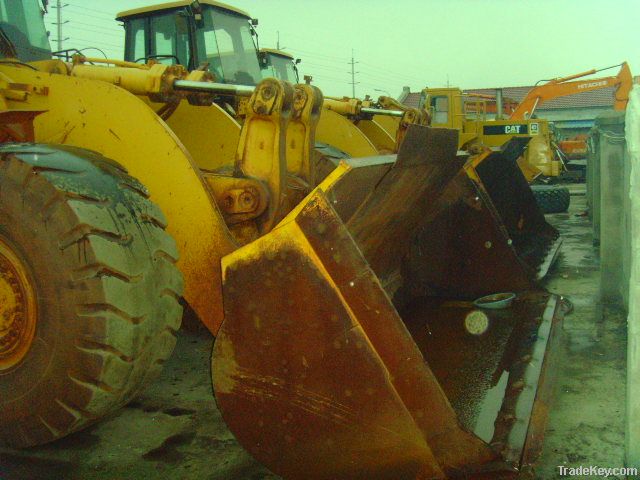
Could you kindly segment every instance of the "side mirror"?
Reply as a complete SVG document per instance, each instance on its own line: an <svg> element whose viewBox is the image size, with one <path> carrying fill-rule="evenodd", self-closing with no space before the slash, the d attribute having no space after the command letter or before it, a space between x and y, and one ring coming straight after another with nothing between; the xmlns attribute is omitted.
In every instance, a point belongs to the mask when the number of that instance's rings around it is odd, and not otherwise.
<svg viewBox="0 0 640 480"><path fill-rule="evenodd" d="M259 64L260 62L261 69L262 69L266 68L269 64L269 62L268 55L264 52L258 52Z"/></svg>
<svg viewBox="0 0 640 480"><path fill-rule="evenodd" d="M194 0L190 5L191 11L195 14L193 15L198 15L199 13L200 17L202 13L202 9L201 5L198 0Z"/></svg>
<svg viewBox="0 0 640 480"><path fill-rule="evenodd" d="M250 21L252 26L258 26L258 19L254 18L253 17Z"/></svg>
<svg viewBox="0 0 640 480"><path fill-rule="evenodd" d="M301 63L301 59L300 58L296 58L298 59L295 59L295 63L296 65Z"/></svg>
<svg viewBox="0 0 640 480"><path fill-rule="evenodd" d="M203 22L202 7L198 0L194 0L190 5L190 10L196 23L198 26L202 26Z"/></svg>

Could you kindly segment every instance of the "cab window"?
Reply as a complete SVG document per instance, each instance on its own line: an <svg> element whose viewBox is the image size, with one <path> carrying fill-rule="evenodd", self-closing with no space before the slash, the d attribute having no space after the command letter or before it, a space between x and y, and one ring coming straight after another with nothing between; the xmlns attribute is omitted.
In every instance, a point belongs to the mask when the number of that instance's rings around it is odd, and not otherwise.
<svg viewBox="0 0 640 480"><path fill-rule="evenodd" d="M256 85L261 77L259 62L249 23L246 17L205 5L202 26L198 26L196 43L199 47L198 58L209 63L209 69L219 82L249 85Z"/></svg>
<svg viewBox="0 0 640 480"><path fill-rule="evenodd" d="M24 0L20 2L13 0L0 0L0 27L21 61L30 61L47 59L51 57L51 51L43 20L43 13L38 0ZM6 56L12 52L4 52Z"/></svg>
<svg viewBox="0 0 640 480"><path fill-rule="evenodd" d="M189 66L191 60L189 52L189 27L187 18L182 11L178 11L155 16L151 18L150 27L150 56L156 56L159 62L167 64L178 64Z"/></svg>
<svg viewBox="0 0 640 480"><path fill-rule="evenodd" d="M436 96L431 99L431 105L433 113L433 123L438 124L448 124L449 118L449 101L448 97L444 96Z"/></svg>
<svg viewBox="0 0 640 480"><path fill-rule="evenodd" d="M146 24L146 19L140 18L138 19L134 19L126 22L126 29L125 33L126 37L125 46L126 44L125 60L134 62L143 59L147 57L146 38L145 32Z"/></svg>

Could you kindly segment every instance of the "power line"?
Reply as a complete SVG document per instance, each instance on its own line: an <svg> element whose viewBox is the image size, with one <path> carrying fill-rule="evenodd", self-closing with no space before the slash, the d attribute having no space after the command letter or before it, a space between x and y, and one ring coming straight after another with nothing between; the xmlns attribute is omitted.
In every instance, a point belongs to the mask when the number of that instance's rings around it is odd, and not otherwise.
<svg viewBox="0 0 640 480"><path fill-rule="evenodd" d="M83 18L88 17L99 20L104 21L108 20L112 22L115 20L113 16L101 16L89 14L83 11L82 13L74 11L70 11L75 15L79 15L81 14ZM77 8L72 5L68 5L68 8Z"/></svg>
<svg viewBox="0 0 640 480"><path fill-rule="evenodd" d="M385 76L389 76L396 77L402 80L412 79L416 81L424 81L424 79L419 79L415 77L408 75L393 72L393 71L390 72L385 70L384 72ZM361 62L365 69L374 71L379 74L381 71L379 67L363 61Z"/></svg>
<svg viewBox="0 0 640 480"><path fill-rule="evenodd" d="M333 77L327 76L323 74L318 75L314 73L313 77L316 79L321 78L319 79L324 79L333 81L338 82L342 84L344 81L344 79L338 79Z"/></svg>
<svg viewBox="0 0 640 480"><path fill-rule="evenodd" d="M92 46L95 44L119 49L123 49L123 44L117 45L101 41L97 41L94 39L88 39L80 37L74 36L69 39L76 41L85 42Z"/></svg>
<svg viewBox="0 0 640 480"><path fill-rule="evenodd" d="M79 5L75 4L73 1L67 4L71 7L72 6L78 9L86 10L106 15L112 18L114 17L113 12L108 12L106 11L93 8L89 8L84 5Z"/></svg>
<svg viewBox="0 0 640 480"><path fill-rule="evenodd" d="M296 47L290 47L289 50L297 52L304 54L303 56L308 56L327 59L332 60L343 61L347 61L349 57L339 57L322 54L318 54L317 52L300 49Z"/></svg>
<svg viewBox="0 0 640 480"><path fill-rule="evenodd" d="M343 70L339 68L333 66L311 62L304 62L304 65L322 69L329 70L337 72L342 72Z"/></svg>
<svg viewBox="0 0 640 480"><path fill-rule="evenodd" d="M360 66L360 73L369 76L374 76L385 81L401 81L406 82L411 81L423 84L425 80L417 77L386 71L382 71L377 67L373 66L369 67L364 67ZM295 47L290 47L289 50L296 55L301 54L305 65L320 66L333 69L336 71L341 71L340 69L327 64L313 61L311 62L304 61L304 59L308 57L322 61L342 60L348 62L349 59L342 57L334 57L326 55L314 53L306 53L307 51L299 49ZM362 65L371 65L366 62L360 61L358 62ZM367 71L361 71L363 68Z"/></svg>
<svg viewBox="0 0 640 480"><path fill-rule="evenodd" d="M112 39L120 39L124 36L123 34L119 34L108 32L103 32L101 31L97 32L94 30L90 28L85 28L80 26L74 25L69 29L74 30L80 30L88 32L95 33L99 35L103 35L113 37Z"/></svg>
<svg viewBox="0 0 640 480"><path fill-rule="evenodd" d="M402 80L386 77L383 75L380 76L376 75L371 75L366 73L360 72L360 78L369 79L376 83L368 83L369 85L373 85L377 87L384 85L406 83L407 78ZM305 70L313 70L314 72L318 70L322 70L334 73L340 73L343 71L338 68L335 68L330 66L321 64L317 64L313 62L304 62L304 66ZM365 81L360 83L365 84Z"/></svg>
<svg viewBox="0 0 640 480"><path fill-rule="evenodd" d="M114 33L117 32L123 32L123 30L120 25L114 24L110 26L100 25L102 24L97 24L89 22L82 20L84 21L75 22L72 18L71 22L79 23L83 25L92 27L100 29Z"/></svg>

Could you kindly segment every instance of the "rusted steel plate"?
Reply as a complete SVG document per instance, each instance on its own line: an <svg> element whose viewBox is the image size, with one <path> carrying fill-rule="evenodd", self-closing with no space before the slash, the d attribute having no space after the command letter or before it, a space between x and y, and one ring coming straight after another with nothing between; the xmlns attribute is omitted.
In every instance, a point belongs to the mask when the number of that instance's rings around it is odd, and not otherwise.
<svg viewBox="0 0 640 480"><path fill-rule="evenodd" d="M442 473L421 431L396 388L392 370L379 355L360 321L360 316L343 296L343 288L362 293L370 308L369 315L384 319L393 308L347 232L327 205L313 203L301 216L312 215L309 224L318 238L324 238L337 261L351 269L342 275L338 272L328 275L308 244L299 241L296 224L278 228L267 239L258 240L259 258L246 261L240 257L226 267L224 290L226 319L216 340L213 358L213 376L216 400L225 420L243 446L270 469L286 478L345 478L415 478L422 471L426 478L441 478ZM400 346L397 352L400 357L412 356ZM255 287L255 278L262 278L258 293ZM351 241L349 249L339 244ZM388 341L395 343L391 329Z"/></svg>
<svg viewBox="0 0 640 480"><path fill-rule="evenodd" d="M424 218L403 269L406 288L411 295L430 295L471 299L501 291L522 291L535 287L535 270L519 258L510 238L486 192L461 171L449 184L441 197L435 200L430 213Z"/></svg>
<svg viewBox="0 0 640 480"><path fill-rule="evenodd" d="M466 203L468 217L477 214L476 236L491 234L503 244L495 259L508 254L527 269L508 242L510 237L483 189L474 184L445 168L447 158L455 165L455 151L433 149L409 151L391 167L385 159L366 161L331 178L291 215L271 233L223 258L223 281L225 319L214 347L212 372L216 399L223 417L242 445L267 467L288 479L335 479L513 478L520 466L517 460L531 441L525 428L536 406L531 393L546 361L545 336L550 325L556 325L553 296L541 291L526 291L531 279L513 276L524 284L511 309L478 312L470 302L433 298L407 303L400 316L389 296L388 279L398 274L405 283L409 277L402 264L419 227L438 225L434 220L444 214L452 222L457 208ZM451 139L418 131L413 147L427 140L442 148ZM420 194L405 201L406 212L396 204L408 190ZM476 196L482 199L484 209L478 210ZM473 257L478 249L470 245L468 254ZM386 245L369 236L385 237Z"/></svg>
<svg viewBox="0 0 640 480"><path fill-rule="evenodd" d="M546 221L536 202L530 187L516 163L509 154L511 148L505 148L506 153L494 152L476 167L476 171L511 240L521 260L531 266L536 272L544 263L548 256L555 257L559 245L556 241L559 237L559 232Z"/></svg>

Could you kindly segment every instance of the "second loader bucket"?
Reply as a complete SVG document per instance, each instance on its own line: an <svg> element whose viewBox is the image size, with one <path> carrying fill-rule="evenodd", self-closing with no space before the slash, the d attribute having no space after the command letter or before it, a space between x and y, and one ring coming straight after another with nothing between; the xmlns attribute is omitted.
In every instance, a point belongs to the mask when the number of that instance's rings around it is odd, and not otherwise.
<svg viewBox="0 0 640 480"><path fill-rule="evenodd" d="M547 223L516 161L526 145L528 138L514 138L497 151L484 153L470 158L464 167L448 185L440 197L432 200L435 204L427 213L412 245L411 254L404 267L413 281L405 286L414 295L455 296L471 299L501 291L522 291L536 287L538 280L544 277L555 260L562 242L558 231Z"/></svg>
<svg viewBox="0 0 640 480"><path fill-rule="evenodd" d="M544 429L552 348L561 314L557 297L534 289L519 293L509 308L494 311L477 309L473 304L455 299L425 297L403 302L399 311L391 298L413 281L405 266L418 232L433 215L432 211L460 170L455 138L449 131L411 127L397 158L367 159L342 164L271 232L222 259L225 320L214 344L212 371L216 401L227 424L242 445L263 464L286 479L414 479L513 476L535 459Z"/></svg>
<svg viewBox="0 0 640 480"><path fill-rule="evenodd" d="M542 278L555 259L561 243L558 231L545 221L544 215L539 208L529 185L517 164L517 159L522 155L522 146L528 139L514 138L505 144L499 152L493 152L474 168L499 215L520 258L535 271L536 278Z"/></svg>

